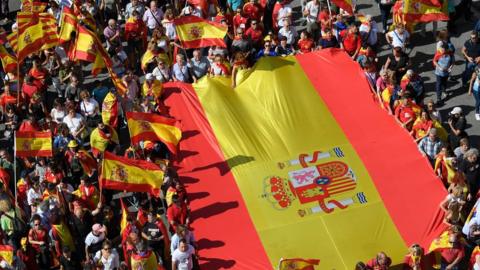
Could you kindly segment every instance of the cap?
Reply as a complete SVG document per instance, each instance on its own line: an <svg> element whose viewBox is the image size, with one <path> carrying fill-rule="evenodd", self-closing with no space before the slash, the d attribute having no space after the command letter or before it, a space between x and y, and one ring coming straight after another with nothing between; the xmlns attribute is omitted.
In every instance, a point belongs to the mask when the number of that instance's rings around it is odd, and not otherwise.
<svg viewBox="0 0 480 270"><path fill-rule="evenodd" d="M70 140L70 141L67 146L71 148L76 147L78 147L78 143L74 140Z"/></svg>
<svg viewBox="0 0 480 270"><path fill-rule="evenodd" d="M451 110L451 114L461 114L462 112L462 111L461 107L454 107L452 111Z"/></svg>
<svg viewBox="0 0 480 270"><path fill-rule="evenodd" d="M105 232L105 230L106 228L102 225L98 223L94 224L92 227L92 231L98 232L102 233L100 232Z"/></svg>
<svg viewBox="0 0 480 270"><path fill-rule="evenodd" d="M153 74L152 73L148 73L145 75L145 79L148 80L153 80L154 78Z"/></svg>

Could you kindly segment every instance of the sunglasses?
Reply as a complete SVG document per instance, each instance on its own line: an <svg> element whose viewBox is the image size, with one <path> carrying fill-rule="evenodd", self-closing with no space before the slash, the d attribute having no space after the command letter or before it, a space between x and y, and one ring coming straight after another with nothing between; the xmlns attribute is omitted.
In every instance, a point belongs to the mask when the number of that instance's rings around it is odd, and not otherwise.
<svg viewBox="0 0 480 270"><path fill-rule="evenodd" d="M112 249L113 248L103 248L103 250L108 251Z"/></svg>
<svg viewBox="0 0 480 270"><path fill-rule="evenodd" d="M34 224L34 226L40 226L40 224Z"/></svg>

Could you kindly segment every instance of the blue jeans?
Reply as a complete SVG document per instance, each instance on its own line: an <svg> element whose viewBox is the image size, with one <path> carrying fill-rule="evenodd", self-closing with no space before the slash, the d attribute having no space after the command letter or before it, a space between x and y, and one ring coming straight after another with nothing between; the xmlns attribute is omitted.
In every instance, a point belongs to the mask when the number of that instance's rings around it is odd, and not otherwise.
<svg viewBox="0 0 480 270"><path fill-rule="evenodd" d="M472 90L472 95L474 96L475 100L475 113L478 114L480 113L480 88L478 91Z"/></svg>
<svg viewBox="0 0 480 270"><path fill-rule="evenodd" d="M462 82L464 86L465 86L469 85L467 84L470 80L475 69L476 65L476 63L473 63L466 61L465 70L462 76Z"/></svg>
<svg viewBox="0 0 480 270"><path fill-rule="evenodd" d="M447 88L447 85L448 75L446 76L442 76L436 75L436 85L435 90L436 88L437 101L440 101L442 92L445 92Z"/></svg>

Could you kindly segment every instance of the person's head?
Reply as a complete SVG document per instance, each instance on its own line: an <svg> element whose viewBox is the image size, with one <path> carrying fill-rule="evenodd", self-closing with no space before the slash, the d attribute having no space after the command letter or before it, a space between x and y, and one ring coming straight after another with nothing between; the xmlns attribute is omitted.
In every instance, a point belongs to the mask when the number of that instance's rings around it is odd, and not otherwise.
<svg viewBox="0 0 480 270"><path fill-rule="evenodd" d="M397 24L395 28L395 31L400 34L403 34L405 30L405 28L403 24Z"/></svg>
<svg viewBox="0 0 480 270"><path fill-rule="evenodd" d="M284 21L284 26L285 28L289 28L291 24L290 20L286 19Z"/></svg>
<svg viewBox="0 0 480 270"><path fill-rule="evenodd" d="M269 40L267 41L265 41L264 44L264 48L268 50L269 49L271 48L271 41Z"/></svg>
<svg viewBox="0 0 480 270"><path fill-rule="evenodd" d="M69 258L71 255L71 251L68 245L66 245L62 247L62 252L63 256Z"/></svg>
<svg viewBox="0 0 480 270"><path fill-rule="evenodd" d="M468 152L465 152L464 157L467 160L472 163L476 162L478 160L479 152L477 149L473 148L470 149L466 151Z"/></svg>
<svg viewBox="0 0 480 270"><path fill-rule="evenodd" d="M423 256L424 251L422 247L418 244L413 244L409 249L411 255L417 257Z"/></svg>
<svg viewBox="0 0 480 270"><path fill-rule="evenodd" d="M435 128L431 128L429 131L428 135L430 139L435 140L437 137L437 129Z"/></svg>
<svg viewBox="0 0 480 270"><path fill-rule="evenodd" d="M448 31L444 29L437 32L437 37L436 37L438 41L448 41Z"/></svg>
<svg viewBox="0 0 480 270"><path fill-rule="evenodd" d="M179 247L178 247L181 252L186 252L188 249L188 244L185 238L181 238L179 241Z"/></svg>
<svg viewBox="0 0 480 270"><path fill-rule="evenodd" d="M154 212L150 212L147 214L147 218L148 222L153 223L156 221L156 214Z"/></svg>
<svg viewBox="0 0 480 270"><path fill-rule="evenodd" d="M379 252L376 257L377 263L382 266L387 265L388 261L388 259L387 255L383 252Z"/></svg>
<svg viewBox="0 0 480 270"><path fill-rule="evenodd" d="M214 62L219 64L223 62L223 58L222 55L218 54L216 56L215 54Z"/></svg>
<svg viewBox="0 0 480 270"><path fill-rule="evenodd" d="M365 264L366 263L360 262L358 262L355 267L355 270L366 270L367 268Z"/></svg>
<svg viewBox="0 0 480 270"><path fill-rule="evenodd" d="M107 239L107 240L104 241L102 245L102 250L103 254L107 255L111 253L112 249L112 245L111 241Z"/></svg>
<svg viewBox="0 0 480 270"><path fill-rule="evenodd" d="M157 9L157 2L154 0L155 1L151 1L150 4L150 8L152 11L156 11Z"/></svg>
<svg viewBox="0 0 480 270"><path fill-rule="evenodd" d="M178 225L176 229L176 231L177 235L181 238L185 238L188 230L186 227L187 226L182 225Z"/></svg>
<svg viewBox="0 0 480 270"><path fill-rule="evenodd" d="M104 121L99 121L97 125L98 129L100 130L104 130L106 126L103 122Z"/></svg>
<svg viewBox="0 0 480 270"><path fill-rule="evenodd" d="M193 58L198 61L199 59L200 61L201 55L201 51L199 49L195 49L193 52Z"/></svg>
<svg viewBox="0 0 480 270"><path fill-rule="evenodd" d="M90 97L90 93L86 90L82 90L79 95L80 95L80 98L84 101L88 101Z"/></svg>
<svg viewBox="0 0 480 270"><path fill-rule="evenodd" d="M303 41L304 40L309 38L309 33L306 31L302 31L300 35L300 37Z"/></svg>
<svg viewBox="0 0 480 270"><path fill-rule="evenodd" d="M356 34L358 31L358 29L356 25L355 24L351 24L348 28L348 32L352 34Z"/></svg>
<svg viewBox="0 0 480 270"><path fill-rule="evenodd" d="M255 19L253 19L250 24L251 24L251 26L253 29L257 29L258 27L258 21Z"/></svg>
<svg viewBox="0 0 480 270"><path fill-rule="evenodd" d="M463 152L466 152L470 147L468 138L462 138L461 140L460 138L459 145L460 147Z"/></svg>
<svg viewBox="0 0 480 270"><path fill-rule="evenodd" d="M282 47L286 47L287 45L287 37L283 36L280 38L280 44Z"/></svg>
<svg viewBox="0 0 480 270"><path fill-rule="evenodd" d="M138 4L138 0L131 0L132 5L135 6Z"/></svg>
<svg viewBox="0 0 480 270"><path fill-rule="evenodd" d="M457 118L461 116L462 114L462 108L460 107L454 107L450 113L451 116Z"/></svg>
<svg viewBox="0 0 480 270"><path fill-rule="evenodd" d="M136 10L135 10L131 13L131 17L136 18L134 19L139 19L140 17L140 15L138 11Z"/></svg>
<svg viewBox="0 0 480 270"><path fill-rule="evenodd" d="M77 218L81 219L83 217L84 213L84 211L82 207L77 207L75 208L74 209L74 214Z"/></svg>
<svg viewBox="0 0 480 270"><path fill-rule="evenodd" d="M475 31L472 31L470 35L470 39L475 42L477 42L478 38L478 34L477 31L473 30Z"/></svg>
<svg viewBox="0 0 480 270"><path fill-rule="evenodd" d="M41 218L38 214L34 214L32 218L32 222L33 228L39 230L37 229L41 229Z"/></svg>
<svg viewBox="0 0 480 270"><path fill-rule="evenodd" d="M430 120L430 116L428 112L424 110L421 111L421 115L420 115L422 120L425 121L426 121Z"/></svg>
<svg viewBox="0 0 480 270"><path fill-rule="evenodd" d="M102 225L98 223L97 223L92 226L92 233L96 236L98 236L105 232L106 229L105 226Z"/></svg>
<svg viewBox="0 0 480 270"><path fill-rule="evenodd" d="M243 29L239 27L240 28L237 28L236 32L236 36L239 37L243 37L243 33L244 33Z"/></svg>
<svg viewBox="0 0 480 270"><path fill-rule="evenodd" d="M109 19L108 23L108 27L112 29L116 29L116 23L115 19Z"/></svg>
<svg viewBox="0 0 480 270"><path fill-rule="evenodd" d="M182 54L178 54L177 53L176 58L177 63L183 65L185 62L185 56Z"/></svg>

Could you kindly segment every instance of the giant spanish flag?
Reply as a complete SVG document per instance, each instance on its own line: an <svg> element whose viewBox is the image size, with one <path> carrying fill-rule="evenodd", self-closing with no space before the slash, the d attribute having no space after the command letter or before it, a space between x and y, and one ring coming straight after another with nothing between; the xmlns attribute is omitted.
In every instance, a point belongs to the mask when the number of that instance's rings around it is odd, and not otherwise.
<svg viewBox="0 0 480 270"><path fill-rule="evenodd" d="M175 19L175 26L178 38L184 48L198 48L203 47L214 46L227 47L223 39L227 32L227 27L217 23L206 20L196 16L186 16Z"/></svg>
<svg viewBox="0 0 480 270"><path fill-rule="evenodd" d="M396 264L401 263L411 244L416 243L426 246L443 230L442 213L438 206L446 192L408 133L372 99L368 83L361 68L339 49L327 49L297 56L261 58L251 70L242 71L244 79L235 89L230 88L231 80L223 77L203 78L195 84L168 83L164 85L167 105L172 116L182 121L183 138L179 145L180 167L179 171L180 181L187 184L191 198L191 214L196 237L222 242L214 248L210 243L200 244L202 269L218 269L225 268L251 270L276 268L281 258L312 258L321 260L316 269L350 269L358 262L373 258L378 251L385 251Z"/></svg>
<svg viewBox="0 0 480 270"><path fill-rule="evenodd" d="M102 166L100 185L104 188L124 191L123 190L135 192L148 192L156 196L159 196L164 174L162 170L154 163L142 160L134 160L118 156L105 151Z"/></svg>
<svg viewBox="0 0 480 270"><path fill-rule="evenodd" d="M162 141L174 155L177 151L177 146L182 137L182 132L179 126L179 122L172 118L165 117L151 113L131 112L127 112L127 121L132 143L137 143L143 140Z"/></svg>
<svg viewBox="0 0 480 270"><path fill-rule="evenodd" d="M434 3L428 4L428 1L424 0L403 0L403 17L406 22L427 22L434 21L449 20L448 9L448 1L444 0L442 5L438 6Z"/></svg>
<svg viewBox="0 0 480 270"><path fill-rule="evenodd" d="M42 156L47 157L52 156L52 145L51 132L16 132L15 147L16 155L20 157L29 157Z"/></svg>

